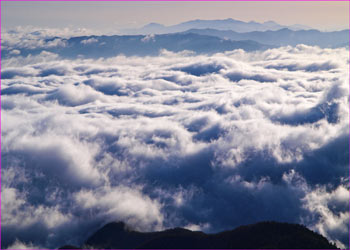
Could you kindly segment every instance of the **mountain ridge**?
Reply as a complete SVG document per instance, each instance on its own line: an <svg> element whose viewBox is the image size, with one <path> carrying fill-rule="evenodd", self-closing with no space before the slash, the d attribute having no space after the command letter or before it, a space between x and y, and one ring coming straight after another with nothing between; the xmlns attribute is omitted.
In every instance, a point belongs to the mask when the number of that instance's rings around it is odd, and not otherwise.
<svg viewBox="0 0 350 250"><path fill-rule="evenodd" d="M88 58L113 57L122 54L128 56L153 56L158 55L160 51L164 49L173 52L178 52L186 50L197 53L210 54L238 49L242 49L246 51L252 51L272 48L273 46L264 45L254 41L235 41L223 39L215 36L202 35L191 33L173 33L175 34L150 35L151 36L135 35L127 35L121 36L117 35L109 36L87 36L73 37L66 39L61 39L56 37L44 40L47 45L54 41L60 39L60 45L51 47L42 47L33 49L29 48L14 48L20 51L20 55L24 56L40 54L44 50L48 52L56 53L64 58L74 58L81 56ZM2 56L5 58L13 56L11 52L13 48L10 50L2 49Z"/></svg>
<svg viewBox="0 0 350 250"><path fill-rule="evenodd" d="M234 229L213 234L209 234L199 231L193 231L182 228L176 228L155 232L141 232L135 231L122 222L115 222L109 223L98 230L87 239L82 246L84 248L101 249L204 249L242 249L265 248L276 249L280 248L307 249L338 249L335 245L331 243L324 237L308 229L304 225L268 221L244 226L240 226ZM69 245L65 245L59 249L72 249L77 247Z"/></svg>
<svg viewBox="0 0 350 250"><path fill-rule="evenodd" d="M273 31L257 31L240 33L230 30L202 29L192 29L182 32L157 35L115 35L109 36L105 35L99 36L95 35L66 38L54 37L46 39L41 47L34 48L17 46L6 49L2 49L2 57L6 59L13 56L13 48L19 52L16 56L26 56L39 54L44 51L55 53L64 58L74 58L79 57L90 58L111 57L119 55L132 56L154 56L159 55L160 51L165 50L173 52L188 51L192 51L198 54L211 54L240 49L247 51L265 50L282 46L295 46L299 44L329 48L348 47L349 43L349 30L345 30L332 32L321 32L317 30L307 30L293 31L286 28ZM57 45L51 46L55 41Z"/></svg>
<svg viewBox="0 0 350 250"><path fill-rule="evenodd" d="M151 23L147 24L140 28L132 29L126 29L122 30L122 34L141 34L145 35L150 34L156 34L173 33L182 32L189 29L196 28L213 28L221 30L229 29L238 32L261 31L273 30L277 30L283 28L289 28L294 30L305 29L311 29L310 27L303 25L297 24L288 26L279 24L273 21L260 22L252 21L247 22L234 19L230 18L220 19L209 20L199 19L191 20L183 22L173 25L166 26L158 23Z"/></svg>
<svg viewBox="0 0 350 250"><path fill-rule="evenodd" d="M302 30L294 31L287 28L277 30L273 31L263 31L241 32L237 32L230 30L206 29L192 29L182 32L185 33L193 33L203 35L207 35L216 36L223 39L238 40L246 40L259 41L259 43L265 44L273 46L294 46L298 44L303 44L312 46L329 47L336 48L349 43L349 29L341 30L342 31L324 32L315 29L307 30Z"/></svg>

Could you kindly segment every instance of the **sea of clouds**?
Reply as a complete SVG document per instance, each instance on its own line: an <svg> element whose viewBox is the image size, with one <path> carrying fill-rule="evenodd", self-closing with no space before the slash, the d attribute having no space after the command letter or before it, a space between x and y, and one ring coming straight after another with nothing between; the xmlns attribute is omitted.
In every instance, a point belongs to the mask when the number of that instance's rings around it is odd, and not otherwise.
<svg viewBox="0 0 350 250"><path fill-rule="evenodd" d="M207 56L188 52L174 53L162 50L157 57L121 57L66 60L55 54L43 51L40 55L23 57L14 51L13 57L1 61L1 236L3 248L53 248L68 244L80 244L101 226L112 221L123 221L138 230L151 231L174 227L181 227L208 232L216 232L255 222L270 220L303 224L327 237L341 247L349 246L349 52L345 49L326 49L300 45L250 53L239 50Z"/></svg>

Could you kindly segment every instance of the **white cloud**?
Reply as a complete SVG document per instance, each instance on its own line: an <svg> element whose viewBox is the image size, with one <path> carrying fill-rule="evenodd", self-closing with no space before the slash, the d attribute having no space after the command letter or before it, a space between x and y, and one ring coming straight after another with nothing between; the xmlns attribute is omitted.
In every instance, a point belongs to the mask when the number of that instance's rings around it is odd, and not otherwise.
<svg viewBox="0 0 350 250"><path fill-rule="evenodd" d="M77 86L73 85L67 84L59 87L45 98L47 100L57 100L59 104L69 106L74 106L83 105L92 102L96 101L101 95L88 86L84 85L79 85Z"/></svg>
<svg viewBox="0 0 350 250"><path fill-rule="evenodd" d="M346 248L346 246L349 233L349 190L343 186L339 186L334 190L328 193L325 188L326 187L318 188L307 194L304 200L306 208L311 211L314 217L318 217L320 218L313 223L312 228L324 235L329 239L337 243L338 246L342 248Z"/></svg>
<svg viewBox="0 0 350 250"><path fill-rule="evenodd" d="M347 243L348 191L344 184L348 179L349 91L348 50L298 46L249 53L239 50L207 56L186 52L176 53L164 51L157 57L117 57L97 60L83 59L62 60L55 54L44 52L37 56L15 56L3 61L1 88L2 157L7 160L2 163L2 226L6 247L14 244L15 240L47 247L59 247L67 242L79 244L93 231L105 223L115 220L123 220L141 230L152 230L178 226L214 232L264 220L275 220L303 223L333 240L340 246Z"/></svg>
<svg viewBox="0 0 350 250"><path fill-rule="evenodd" d="M94 38L88 38L90 39L83 40L82 39L81 44L87 45L88 44L97 43L98 41L98 39Z"/></svg>
<svg viewBox="0 0 350 250"><path fill-rule="evenodd" d="M63 47L66 45L64 41L61 38L70 38L68 37L77 36L90 35L93 33L91 30L83 29L62 28L58 29L49 28L43 29L31 26L19 26L11 30L5 29L1 30L1 42L2 48L16 48L14 49L23 48L34 49L38 47L42 48L57 47L55 46ZM57 36L62 37L57 39Z"/></svg>
<svg viewBox="0 0 350 250"><path fill-rule="evenodd" d="M35 246L31 243L27 244L26 244L18 240L16 240L12 245L7 248L8 249L38 249L41 247Z"/></svg>
<svg viewBox="0 0 350 250"><path fill-rule="evenodd" d="M11 53L9 54L14 55L19 55L21 53L20 50L15 49L9 52Z"/></svg>
<svg viewBox="0 0 350 250"><path fill-rule="evenodd" d="M116 187L105 187L95 190L82 190L75 194L74 198L78 206L81 206L82 209L88 210L91 217L102 217L105 223L116 220L123 221L136 230L147 231L157 230L162 229L163 217L160 211L161 205L156 201L152 200L148 197L143 195L137 187L132 187L132 188L121 186Z"/></svg>
<svg viewBox="0 0 350 250"><path fill-rule="evenodd" d="M155 35L153 34L148 35L144 36L141 40L142 42L146 42L155 41Z"/></svg>

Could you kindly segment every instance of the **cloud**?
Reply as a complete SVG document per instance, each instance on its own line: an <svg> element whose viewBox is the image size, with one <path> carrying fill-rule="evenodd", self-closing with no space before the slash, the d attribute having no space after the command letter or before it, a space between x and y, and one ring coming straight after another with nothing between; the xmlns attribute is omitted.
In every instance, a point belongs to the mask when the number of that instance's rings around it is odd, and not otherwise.
<svg viewBox="0 0 350 250"><path fill-rule="evenodd" d="M79 244L106 222L122 220L140 230L149 231L179 226L210 232L216 232L245 224L268 220L302 223L324 235L341 246L348 246L349 119L348 49L325 49L300 45L295 47L284 47L258 52L246 52L238 50L206 56L185 52L176 53L165 51L154 57L129 57L121 56L105 59L63 59L54 53L43 52L36 56L15 55L3 61L1 88L2 150L2 242L4 247L36 246L54 248L67 244ZM296 65L289 70L275 65Z"/></svg>
<svg viewBox="0 0 350 250"><path fill-rule="evenodd" d="M2 71L1 74L1 79L12 79L18 77L24 77L33 76L36 74L36 70L35 70L31 68L19 68L13 69L9 68L7 69Z"/></svg>
<svg viewBox="0 0 350 250"><path fill-rule="evenodd" d="M39 76L44 77L52 75L63 76L69 74L69 69L63 66L53 66L55 67L50 66L52 67L48 67L40 70L42 71L39 74Z"/></svg>
<svg viewBox="0 0 350 250"><path fill-rule="evenodd" d="M162 228L163 217L160 211L161 206L157 201L153 201L148 197L143 195L138 187L132 187L132 189L128 187L119 186L114 188L105 187L95 190L81 190L74 195L74 198L77 204L83 209L89 211L92 217L105 217L104 221L107 223L110 218L118 218L123 221L136 230L146 231L153 230L158 230Z"/></svg>
<svg viewBox="0 0 350 250"><path fill-rule="evenodd" d="M311 211L313 215L313 219L318 216L318 221L314 224L313 229L318 231L332 240L336 242L339 247L346 248L346 244L349 239L349 211L348 213L349 205L349 192L345 186L340 185L336 189L331 192L327 192L324 187L315 190L307 194L304 199L305 203L305 207Z"/></svg>
<svg viewBox="0 0 350 250"><path fill-rule="evenodd" d="M337 65L330 62L325 62L323 63L315 63L303 65L293 64L284 64L272 65L268 65L267 68L272 68L280 70L284 70L285 69L289 71L294 71L303 70L308 72L327 71L331 70L332 69L336 69L337 67Z"/></svg>
<svg viewBox="0 0 350 250"><path fill-rule="evenodd" d="M257 74L246 74L239 72L231 72L226 75L231 81L237 82L243 79L250 80L252 80L260 82L273 82L277 80L276 78L269 76Z"/></svg>
<svg viewBox="0 0 350 250"><path fill-rule="evenodd" d="M150 41L154 42L155 40L155 35L153 34L148 35L144 36L141 40L143 42L150 42Z"/></svg>
<svg viewBox="0 0 350 250"><path fill-rule="evenodd" d="M85 29L76 29L68 28L58 29L50 28L41 29L37 27L29 26L18 26L12 29L5 29L1 30L2 38L1 42L2 48L7 49L14 48L15 53L21 49L34 49L38 48L63 47L66 45L64 38L68 38L74 36L92 35L92 31ZM56 38L59 36L60 38Z"/></svg>
<svg viewBox="0 0 350 250"><path fill-rule="evenodd" d="M60 38L52 38L54 39L49 39L45 41L47 43L44 46L44 48L59 47L66 47L67 45L66 41Z"/></svg>
<svg viewBox="0 0 350 250"><path fill-rule="evenodd" d="M216 63L209 64L205 64L199 63L201 64L193 64L186 66L178 68L174 68L174 70L179 70L192 75L196 76L200 76L213 73L218 73L223 67L223 66L215 64Z"/></svg>
<svg viewBox="0 0 350 250"><path fill-rule="evenodd" d="M37 94L45 92L39 88L22 84L15 84L2 90L1 93L3 95L14 95L24 93L22 94L31 95Z"/></svg>
<svg viewBox="0 0 350 250"><path fill-rule="evenodd" d="M16 50L13 50L9 53L12 55L19 55L21 53L20 50L14 49Z"/></svg>
<svg viewBox="0 0 350 250"><path fill-rule="evenodd" d="M59 104L67 106L77 106L86 104L92 102L96 101L99 97L100 95L91 88L89 86L81 85L62 85L46 97L45 100L57 100Z"/></svg>
<svg viewBox="0 0 350 250"><path fill-rule="evenodd" d="M94 38L88 38L90 39L82 40L80 43L84 45L95 43L99 42L98 41L98 39Z"/></svg>
<svg viewBox="0 0 350 250"><path fill-rule="evenodd" d="M32 243L26 244L18 240L16 240L12 245L7 248L8 249L37 249L41 247L34 246Z"/></svg>

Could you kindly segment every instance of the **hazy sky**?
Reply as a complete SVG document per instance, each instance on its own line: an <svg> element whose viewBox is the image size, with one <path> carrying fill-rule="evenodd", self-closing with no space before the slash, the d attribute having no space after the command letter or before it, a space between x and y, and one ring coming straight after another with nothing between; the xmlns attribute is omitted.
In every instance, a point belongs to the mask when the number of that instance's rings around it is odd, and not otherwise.
<svg viewBox="0 0 350 250"><path fill-rule="evenodd" d="M169 25L194 19L220 19L231 18L246 21L256 21L260 22L265 21L272 20L284 25L299 24L307 25L317 29L326 30L343 29L349 27L349 1L337 1L322 2L318 1L310 2L200 2L81 2L17 2L1 1L1 26L7 28L20 25L22 26L29 25L43 27L61 28L69 26L81 28L96 29L100 31L117 31L122 28L132 28L142 26L151 22L156 22Z"/></svg>

